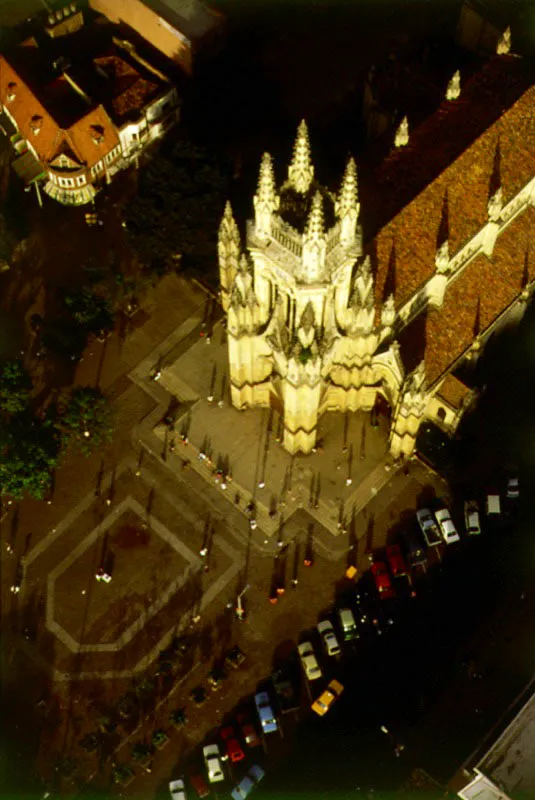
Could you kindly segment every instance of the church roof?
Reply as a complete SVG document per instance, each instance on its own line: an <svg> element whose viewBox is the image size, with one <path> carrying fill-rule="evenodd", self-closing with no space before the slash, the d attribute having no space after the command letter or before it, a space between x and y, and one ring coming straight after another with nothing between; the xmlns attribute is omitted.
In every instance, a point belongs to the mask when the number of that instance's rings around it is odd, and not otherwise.
<svg viewBox="0 0 535 800"><path fill-rule="evenodd" d="M440 397L453 407L457 409L461 407L463 401L470 391L467 386L453 375L449 374L446 377L438 393Z"/></svg>
<svg viewBox="0 0 535 800"><path fill-rule="evenodd" d="M532 123L535 90L532 68L513 56L500 56L490 61L464 88L458 100L449 101L411 135L407 149L393 153L378 172L373 198L361 195L365 226L383 219L387 220L370 246L375 275L376 296L378 307L392 290L399 308L435 273L435 255L440 231L447 229L450 255L454 255L487 221L487 205L492 184L498 174L505 204L535 175L535 128Z"/></svg>
<svg viewBox="0 0 535 800"><path fill-rule="evenodd" d="M477 335L482 335L516 299L528 283L535 280L535 256L533 244L533 231L535 227L535 209L530 207L513 221L497 240L491 260L484 255L477 256L446 291L442 309L431 309L411 323L400 338L401 348L408 347L425 360L427 381L431 385L436 382L470 346Z"/></svg>

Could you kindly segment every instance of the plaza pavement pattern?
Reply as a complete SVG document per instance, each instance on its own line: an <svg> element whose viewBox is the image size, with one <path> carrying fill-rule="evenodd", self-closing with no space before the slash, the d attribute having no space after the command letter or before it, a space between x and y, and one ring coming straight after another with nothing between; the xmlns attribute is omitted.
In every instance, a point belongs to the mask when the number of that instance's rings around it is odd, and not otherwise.
<svg viewBox="0 0 535 800"><path fill-rule="evenodd" d="M44 635L28 651L58 681L128 678L145 670L174 636L189 628L193 620L214 604L221 605L244 587L250 548L260 556L273 557L282 543L302 543L311 538L314 550L335 563L348 557L348 529L369 552L374 544L368 517L381 514L393 497L406 495L412 504L415 485L429 483L430 476L420 464L412 464L410 476L395 467L386 451L386 425L373 429L366 414L326 414L321 422L319 438L323 440L322 451L307 457L290 457L276 441L276 419L270 419L268 410L238 411L229 405L225 328L217 321L208 343L200 335L207 311L197 299L193 313L181 312L176 327L149 349L151 338L142 327L123 351L123 375L104 363L104 384L117 405L133 402L133 391L141 397L137 407L146 409L130 431L130 449L115 468L102 477L97 491L89 490L23 557L26 585L38 585L46 575ZM117 528L128 517L130 527L146 535L148 544L124 551L116 540ZM222 459L233 476L226 489L214 481L213 468L197 457L202 449L211 452L213 465ZM96 583L95 576L108 542L115 561L111 585ZM162 421L172 403L177 401L174 453L169 450L172 439ZM213 530L209 571L206 575L199 550L208 529ZM251 531L245 507L254 500L258 527ZM186 426L189 440L186 447L177 436ZM137 352L142 358L129 370L124 368ZM167 308L172 308L174 299L168 287ZM159 382L152 379L155 369L162 371Z"/></svg>

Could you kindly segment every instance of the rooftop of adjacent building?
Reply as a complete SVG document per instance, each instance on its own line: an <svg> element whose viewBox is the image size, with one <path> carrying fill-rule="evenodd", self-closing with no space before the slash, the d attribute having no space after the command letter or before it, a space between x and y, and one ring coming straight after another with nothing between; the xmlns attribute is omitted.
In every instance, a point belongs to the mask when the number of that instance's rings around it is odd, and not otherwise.
<svg viewBox="0 0 535 800"><path fill-rule="evenodd" d="M390 154L380 163L383 153L366 153L360 169L362 205L362 218L366 239L370 239L439 177L446 170L454 165L460 157L504 116L523 116L525 108L514 108L522 96L535 82L535 63L531 60L508 55L494 57L469 77L461 69L461 94L457 100L445 100L434 114L413 129L409 115L409 144L395 148L390 134ZM505 141L501 148L506 149Z"/></svg>
<svg viewBox="0 0 535 800"><path fill-rule="evenodd" d="M142 64L125 48L113 43L113 37L121 38L121 29L100 19L90 22L74 33L56 38L49 38L37 23L33 32L21 44L7 51L5 58L24 82L19 91L26 92L28 104L35 97L61 129L66 129L85 117L90 109L101 104L114 122L120 126L131 116L137 117L145 105L160 92L164 81L158 74Z"/></svg>
<svg viewBox="0 0 535 800"><path fill-rule="evenodd" d="M221 14L199 0L138 0L151 8L162 18L192 41L203 37L221 24Z"/></svg>

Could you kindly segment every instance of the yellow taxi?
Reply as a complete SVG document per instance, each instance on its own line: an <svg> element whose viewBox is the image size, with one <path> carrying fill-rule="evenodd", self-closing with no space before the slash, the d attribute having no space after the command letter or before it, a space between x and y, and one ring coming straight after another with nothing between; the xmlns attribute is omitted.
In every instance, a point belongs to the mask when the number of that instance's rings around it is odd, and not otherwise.
<svg viewBox="0 0 535 800"><path fill-rule="evenodd" d="M318 715L322 716L326 714L334 703L340 696L344 690L344 686L339 681L332 679L327 687L317 700L313 703L311 707Z"/></svg>

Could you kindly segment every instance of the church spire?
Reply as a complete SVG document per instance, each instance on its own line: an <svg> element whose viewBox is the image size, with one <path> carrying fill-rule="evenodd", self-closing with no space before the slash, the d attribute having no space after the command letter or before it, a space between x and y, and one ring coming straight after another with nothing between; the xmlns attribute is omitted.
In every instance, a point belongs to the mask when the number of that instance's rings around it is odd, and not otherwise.
<svg viewBox="0 0 535 800"><path fill-rule="evenodd" d="M394 143L396 148L407 145L409 141L409 134L408 119L406 115L402 120L397 130L395 135L395 139Z"/></svg>
<svg viewBox="0 0 535 800"><path fill-rule="evenodd" d="M237 271L240 248L240 237L238 228L233 216L231 205L227 200L225 207L223 216L219 227L218 244L218 254L223 308L227 311L229 296L229 292Z"/></svg>
<svg viewBox="0 0 535 800"><path fill-rule="evenodd" d="M312 201L311 209L303 238L303 263L304 271L308 281L312 282L320 280L325 261L326 247L326 241L324 229L322 199L321 194L317 191Z"/></svg>
<svg viewBox="0 0 535 800"><path fill-rule="evenodd" d="M460 76L460 72L458 69L453 75L448 84L446 91L446 99L450 101L457 99L460 95L461 91Z"/></svg>
<svg viewBox="0 0 535 800"><path fill-rule="evenodd" d="M508 26L503 33L498 42L497 45L496 51L498 55L502 55L510 53L511 47L511 30L509 26Z"/></svg>
<svg viewBox="0 0 535 800"><path fill-rule="evenodd" d="M314 172L314 168L311 161L310 148L306 122L302 120L298 128L297 135L294 147L294 152L292 161L288 171L289 181L294 190L304 195L308 190L313 179Z"/></svg>
<svg viewBox="0 0 535 800"><path fill-rule="evenodd" d="M279 208L279 198L276 193L275 181L272 160L270 154L265 152L262 157L259 176L258 188L257 193L254 197L256 232L260 237L264 238L270 235L271 229L271 216Z"/></svg>
<svg viewBox="0 0 535 800"><path fill-rule="evenodd" d="M341 221L340 239L344 246L349 246L354 242L355 236L355 228L359 213L360 207L358 200L358 184L356 164L354 159L350 158L348 161L342 183L340 193L335 205L335 210L338 217Z"/></svg>

